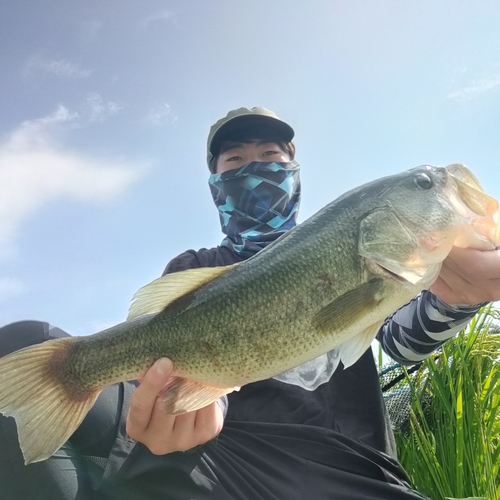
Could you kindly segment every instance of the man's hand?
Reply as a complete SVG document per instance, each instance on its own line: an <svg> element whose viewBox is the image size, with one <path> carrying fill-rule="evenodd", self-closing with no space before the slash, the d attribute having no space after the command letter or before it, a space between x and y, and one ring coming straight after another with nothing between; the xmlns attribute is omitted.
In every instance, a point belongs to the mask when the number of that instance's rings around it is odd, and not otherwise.
<svg viewBox="0 0 500 500"><path fill-rule="evenodd" d="M484 251L469 248L465 249L454 247L445 260L438 278L435 283L429 289L442 300L449 305L465 304L470 305L500 300L500 250Z"/></svg>
<svg viewBox="0 0 500 500"><path fill-rule="evenodd" d="M166 358L161 358L146 372L139 387L135 391L132 397L128 415L126 429L129 436L147 446L153 454L160 455L178 451L185 451L204 443L216 437L222 429L223 423L223 414L216 402L202 409L177 416L167 415L159 406L158 396L169 380L173 367L172 361Z"/></svg>

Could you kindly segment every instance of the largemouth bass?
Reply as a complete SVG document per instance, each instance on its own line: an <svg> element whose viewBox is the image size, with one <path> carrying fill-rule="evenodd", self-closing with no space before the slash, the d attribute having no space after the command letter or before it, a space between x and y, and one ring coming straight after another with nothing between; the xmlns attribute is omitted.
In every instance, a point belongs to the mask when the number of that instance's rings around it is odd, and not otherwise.
<svg viewBox="0 0 500 500"><path fill-rule="evenodd" d="M71 435L91 408L102 389L111 384L140 377L160 357L170 357L174 364L173 378L163 400L166 413L177 414L199 409L241 386L277 375L337 347L344 367L352 365L369 347L385 318L432 284L453 245L491 249L500 244L499 204L485 193L476 178L462 164L446 167L423 166L374 181L348 192L247 261L232 266L194 269L165 276L140 289L134 297L126 322L90 336L59 339L23 349L0 359L0 412L16 419L20 444L26 463L44 460L53 454Z"/></svg>

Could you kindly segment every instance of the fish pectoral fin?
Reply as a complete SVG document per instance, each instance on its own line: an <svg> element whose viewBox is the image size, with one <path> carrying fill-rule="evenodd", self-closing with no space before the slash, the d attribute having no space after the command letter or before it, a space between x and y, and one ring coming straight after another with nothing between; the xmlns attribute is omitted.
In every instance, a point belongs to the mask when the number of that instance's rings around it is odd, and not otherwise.
<svg viewBox="0 0 500 500"><path fill-rule="evenodd" d="M177 415L200 409L209 405L224 395L234 391L238 391L241 387L220 387L212 386L184 378L177 377L173 377L171 383L167 385L159 397L160 401L160 406L168 414Z"/></svg>
<svg viewBox="0 0 500 500"><path fill-rule="evenodd" d="M193 291L228 271L240 263L237 263L229 266L225 266L196 268L169 274L157 279L141 288L134 294L127 319L129 321L140 316L147 314L159 313L167 306L175 300Z"/></svg>
<svg viewBox="0 0 500 500"><path fill-rule="evenodd" d="M80 424L94 403L101 390L91 391L85 394L75 391L71 395L71 389L63 385L63 380L57 378L53 365L55 359L64 358L65 351L70 344L79 340L78 338L63 338L28 347L0 358L0 413L15 418L20 446L26 464L45 460L57 451L68 439Z"/></svg>
<svg viewBox="0 0 500 500"><path fill-rule="evenodd" d="M340 296L317 312L313 319L313 326L322 331L329 332L342 331L349 327L368 313L383 299L382 293L383 281L381 278L374 278L369 281L364 283Z"/></svg>
<svg viewBox="0 0 500 500"><path fill-rule="evenodd" d="M352 365L369 349L379 330L384 321L378 322L370 326L339 346L339 355L345 369Z"/></svg>

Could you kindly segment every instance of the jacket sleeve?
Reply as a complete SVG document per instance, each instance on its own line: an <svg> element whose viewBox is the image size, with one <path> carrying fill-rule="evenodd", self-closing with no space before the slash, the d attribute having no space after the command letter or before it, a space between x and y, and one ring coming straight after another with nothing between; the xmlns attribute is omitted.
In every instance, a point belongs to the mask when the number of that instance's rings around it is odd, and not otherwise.
<svg viewBox="0 0 500 500"><path fill-rule="evenodd" d="M202 267L194 251L188 250L179 255L170 261L165 268L162 275L183 271L189 269Z"/></svg>
<svg viewBox="0 0 500 500"><path fill-rule="evenodd" d="M445 303L429 291L424 291L389 317L378 332L377 339L381 344L384 352L400 364L408 365L416 363L430 356L430 354L465 327L483 304L471 306L451 306Z"/></svg>

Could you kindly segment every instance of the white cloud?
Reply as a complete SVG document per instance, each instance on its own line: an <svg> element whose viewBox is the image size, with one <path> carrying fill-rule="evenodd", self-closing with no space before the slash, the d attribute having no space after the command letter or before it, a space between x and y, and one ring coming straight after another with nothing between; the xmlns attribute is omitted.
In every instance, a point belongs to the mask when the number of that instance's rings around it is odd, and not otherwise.
<svg viewBox="0 0 500 500"><path fill-rule="evenodd" d="M148 16L144 19L144 20L142 24L145 29L150 23L161 20L170 20L170 21L174 19L174 13L171 11L167 10L163 10L159 12Z"/></svg>
<svg viewBox="0 0 500 500"><path fill-rule="evenodd" d="M23 222L53 198L67 197L87 202L104 202L119 195L133 182L139 177L141 165L120 161L112 161L96 158L65 148L58 139L58 133L64 128L74 127L79 119L78 114L70 112L62 105L52 114L43 118L24 122L14 130L0 146L0 257L6 257L14 251L15 238Z"/></svg>
<svg viewBox="0 0 500 500"><path fill-rule="evenodd" d="M46 59L39 57L31 57L25 64L23 73L25 77L33 76L38 73L48 74L52 74L58 77L75 79L89 77L93 71L87 69L83 69L78 65L65 59L56 60Z"/></svg>
<svg viewBox="0 0 500 500"><path fill-rule="evenodd" d="M25 286L19 279L15 278L4 277L0 277L0 303L7 300L20 295L25 291Z"/></svg>
<svg viewBox="0 0 500 500"><path fill-rule="evenodd" d="M155 126L160 126L173 123L177 120L177 116L173 115L171 111L171 107L166 103L162 103L154 106L150 109L148 114L146 115L145 120L148 124Z"/></svg>
<svg viewBox="0 0 500 500"><path fill-rule="evenodd" d="M119 103L111 101L104 101L100 95L96 93L92 93L87 96L86 103L89 114L89 122L102 122L107 118L116 114L122 109L124 108L124 104Z"/></svg>
<svg viewBox="0 0 500 500"><path fill-rule="evenodd" d="M472 85L468 86L464 88L451 93L446 97L459 102L461 102L473 99L499 86L500 86L500 74L492 77L473 82Z"/></svg>

